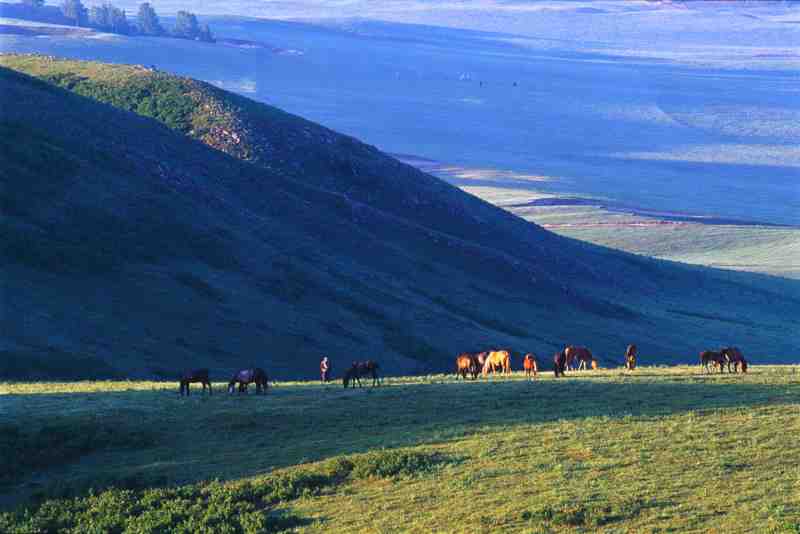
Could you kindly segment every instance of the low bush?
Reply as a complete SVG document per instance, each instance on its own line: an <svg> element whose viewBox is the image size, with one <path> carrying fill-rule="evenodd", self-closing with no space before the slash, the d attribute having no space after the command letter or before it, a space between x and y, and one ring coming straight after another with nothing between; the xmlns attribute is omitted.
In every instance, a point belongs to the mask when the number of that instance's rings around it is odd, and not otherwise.
<svg viewBox="0 0 800 534"><path fill-rule="evenodd" d="M522 518L526 520L533 520L552 525L578 527L599 527L616 522L629 520L638 516L642 510L650 505L639 499L635 500L601 504L564 503L554 506L545 506L533 512L523 512Z"/></svg>
<svg viewBox="0 0 800 534"><path fill-rule="evenodd" d="M126 533L145 534L166 532L185 533L207 532L244 533L278 532L302 523L298 518L269 514L263 501L259 500L251 487L246 487L211 483L203 486L199 485L138 491L118 489L112 489L79 498L47 501L35 510L14 514L0 514L0 531L10 534L62 532L67 533Z"/></svg>
<svg viewBox="0 0 800 534"><path fill-rule="evenodd" d="M442 454L413 451L395 450L385 450L372 452L350 458L353 463L352 476L357 479L374 478L403 478L423 475L434 471L449 460Z"/></svg>

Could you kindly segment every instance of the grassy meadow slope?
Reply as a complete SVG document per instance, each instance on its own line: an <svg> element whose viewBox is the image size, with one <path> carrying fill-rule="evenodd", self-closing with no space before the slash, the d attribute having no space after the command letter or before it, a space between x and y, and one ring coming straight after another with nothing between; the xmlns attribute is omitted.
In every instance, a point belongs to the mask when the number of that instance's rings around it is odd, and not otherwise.
<svg viewBox="0 0 800 534"><path fill-rule="evenodd" d="M500 345L546 354L568 342L589 344L605 362L615 361L628 342L637 341L647 361L675 362L692 360L701 348L735 342L756 362L795 360L791 335L799 327L800 288L796 282L744 273L731 273L652 260L557 236L345 136L276 109L195 81L140 67L106 65L27 56L3 56L2 64L45 78L45 82L6 68L0 70L0 93L13 104L0 110L3 194L4 330L0 375L26 378L114 376L173 377L179 368L204 365L224 374L237 366L258 363L278 377L314 376L319 354L330 354L339 367L354 357L379 359L389 373L448 369L455 351ZM71 94L53 83L90 97Z"/></svg>
<svg viewBox="0 0 800 534"><path fill-rule="evenodd" d="M379 389L343 390L340 384L280 383L265 397L216 395L180 398L172 382L0 383L0 401L6 407L0 451L0 507L14 512L0 515L0 530L7 532L191 532L208 531L257 532L758 532L795 533L800 531L800 447L795 437L800 431L800 368L784 366L753 366L749 375L704 375L695 366L582 372L557 380L545 372L533 383L520 376L463 382L441 375L390 379Z"/></svg>

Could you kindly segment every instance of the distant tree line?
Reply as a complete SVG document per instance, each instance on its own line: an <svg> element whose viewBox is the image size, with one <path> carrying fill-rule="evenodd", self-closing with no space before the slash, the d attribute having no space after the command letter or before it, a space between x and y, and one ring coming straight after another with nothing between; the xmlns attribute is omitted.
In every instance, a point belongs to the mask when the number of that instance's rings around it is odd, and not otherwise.
<svg viewBox="0 0 800 534"><path fill-rule="evenodd" d="M76 26L93 28L106 32L127 35L137 35L171 37L211 42L215 41L213 34L207 24L200 25L195 14L188 11L178 11L174 27L169 29L163 27L155 10L149 2L140 4L135 22L129 22L125 10L120 9L107 2L87 9L81 0L62 0L61 9L62 15ZM36 9L44 7L44 0L22 0L21 3L28 8Z"/></svg>

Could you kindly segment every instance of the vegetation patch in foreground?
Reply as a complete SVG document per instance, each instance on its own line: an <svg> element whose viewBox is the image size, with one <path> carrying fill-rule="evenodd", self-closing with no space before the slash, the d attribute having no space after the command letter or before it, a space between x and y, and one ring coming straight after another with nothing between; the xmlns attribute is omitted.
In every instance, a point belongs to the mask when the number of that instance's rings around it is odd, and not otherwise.
<svg viewBox="0 0 800 534"><path fill-rule="evenodd" d="M47 500L39 505L13 513L0 514L0 532L12 534L38 532L120 532L152 533L167 532L193 533L198 532L254 533L279 532L305 523L300 517L276 513L273 506L304 497L314 497L350 479L413 477L429 473L449 460L445 455L420 451L386 450L338 458L310 466L293 469L250 480L225 484L217 481L169 488L158 488L141 490L113 488L79 497Z"/></svg>
<svg viewBox="0 0 800 534"><path fill-rule="evenodd" d="M657 506L640 499L634 499L620 502L597 504L571 503L564 502L559 505L546 505L532 512L527 511L522 513L522 519L554 526L599 527L610 524L636 519L644 508Z"/></svg>

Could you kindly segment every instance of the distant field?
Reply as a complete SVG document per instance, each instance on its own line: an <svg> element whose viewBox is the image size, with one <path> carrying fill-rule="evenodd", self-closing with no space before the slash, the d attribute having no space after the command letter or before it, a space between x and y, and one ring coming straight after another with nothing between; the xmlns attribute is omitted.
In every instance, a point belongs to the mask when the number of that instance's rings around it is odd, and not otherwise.
<svg viewBox="0 0 800 534"><path fill-rule="evenodd" d="M796 279L800 278L800 229L796 228L742 225L721 225L690 222L672 222L661 219L609 212L595 208L558 206L560 207L513 208L512 211L559 234L626 251L670 260L721 268L762 273Z"/></svg>
<svg viewBox="0 0 800 534"><path fill-rule="evenodd" d="M1 532L57 531L98 532L218 531L225 524L231 532L495 532L800 532L800 366L754 366L748 375L703 375L695 365L576 373L558 381L545 372L532 384L521 375L463 383L445 375L387 379L383 388L344 390L339 381L328 386L299 382L280 383L265 396L229 397L218 383L214 397L179 398L176 384L159 382L0 383L0 460L2 506L18 512L0 515ZM82 497L90 487L117 487ZM42 499L61 495L41 506Z"/></svg>
<svg viewBox="0 0 800 534"><path fill-rule="evenodd" d="M678 215L644 216L633 210L602 208L603 200L599 198L594 206L591 199L576 197L561 197L541 192L540 188L548 179L541 176L521 176L511 173L442 167L430 162L423 162L400 156L408 162L458 185L464 190L558 234L629 252L670 260L719 268L761 273L795 279L800 278L800 227L708 222Z"/></svg>

